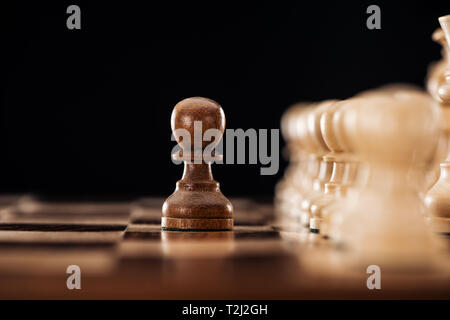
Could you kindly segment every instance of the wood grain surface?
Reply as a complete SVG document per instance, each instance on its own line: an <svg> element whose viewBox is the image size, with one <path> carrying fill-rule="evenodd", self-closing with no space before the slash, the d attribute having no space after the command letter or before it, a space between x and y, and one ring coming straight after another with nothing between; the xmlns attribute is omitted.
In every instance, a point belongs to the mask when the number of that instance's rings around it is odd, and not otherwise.
<svg viewBox="0 0 450 320"><path fill-rule="evenodd" d="M295 230L281 230L270 224L272 213L272 205L245 199L234 199L236 225L232 231L218 232L194 232L162 231L159 222L163 199L145 199L134 203L129 203L128 222L124 225L120 224L122 214L115 223L106 203L91 204L91 213L96 223L90 224L88 218L81 225L77 220L72 203L66 204L72 212L71 217L63 214L49 219L47 213L39 211L40 206L35 206L35 211L27 213L31 222L27 223L26 219L14 201L0 215L0 298L15 299L33 298L46 299L52 298L73 299L109 298L168 299L212 299L251 298L255 299L370 298L450 298L450 284L449 249L444 250L439 260L439 268L433 271L410 273L384 271L382 277L382 290L368 290L366 286L368 275L365 268L346 267L344 250L332 247L326 242L306 238ZM70 265L78 265L82 270L81 290L69 290L66 286L67 275L66 268ZM50 204L46 203L41 209L47 210ZM100 223L102 215L108 223ZM64 204L58 204L64 213Z"/></svg>

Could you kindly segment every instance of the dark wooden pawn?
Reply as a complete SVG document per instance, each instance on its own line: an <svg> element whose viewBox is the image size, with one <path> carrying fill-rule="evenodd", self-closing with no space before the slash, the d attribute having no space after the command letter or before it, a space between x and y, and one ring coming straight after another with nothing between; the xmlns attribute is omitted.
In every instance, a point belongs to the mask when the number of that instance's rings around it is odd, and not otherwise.
<svg viewBox="0 0 450 320"><path fill-rule="evenodd" d="M174 108L171 118L171 127L176 140L182 149L180 153L184 162L184 173L182 179L177 182L175 192L163 203L161 225L164 230L207 231L232 230L233 226L233 207L229 200L221 193L219 183L214 180L211 170L211 162L213 158L203 157L203 152L207 146L217 146L223 134L225 127L225 115L220 105L212 100L200 97L194 97L182 100ZM211 141L203 141L203 134L209 129L216 129L220 135ZM183 131L179 129L185 129L184 133L189 132L190 140L183 137ZM193 143L195 138L200 143ZM201 132L198 128L201 123Z"/></svg>

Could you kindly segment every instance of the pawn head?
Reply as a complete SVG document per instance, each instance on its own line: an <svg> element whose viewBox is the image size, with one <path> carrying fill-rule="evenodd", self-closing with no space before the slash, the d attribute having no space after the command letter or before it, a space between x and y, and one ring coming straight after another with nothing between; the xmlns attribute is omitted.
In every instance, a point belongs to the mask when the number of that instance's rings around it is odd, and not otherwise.
<svg viewBox="0 0 450 320"><path fill-rule="evenodd" d="M225 116L222 108L218 103L210 99L199 97L191 97L183 100L176 104L172 112L171 119L171 127L175 138L179 145L185 150L189 150L203 149L212 143L215 147L219 142L223 134L225 127ZM191 139L186 139L186 133L189 133Z"/></svg>

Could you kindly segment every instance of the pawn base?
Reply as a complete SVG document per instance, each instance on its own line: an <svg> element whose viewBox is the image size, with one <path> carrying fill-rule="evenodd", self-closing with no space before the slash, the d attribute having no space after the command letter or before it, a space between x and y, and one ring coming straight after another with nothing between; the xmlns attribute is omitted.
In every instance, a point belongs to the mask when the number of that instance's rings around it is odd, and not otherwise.
<svg viewBox="0 0 450 320"><path fill-rule="evenodd" d="M170 231L231 231L233 228L233 219L202 219L182 218L162 217L161 222L161 226L163 230Z"/></svg>

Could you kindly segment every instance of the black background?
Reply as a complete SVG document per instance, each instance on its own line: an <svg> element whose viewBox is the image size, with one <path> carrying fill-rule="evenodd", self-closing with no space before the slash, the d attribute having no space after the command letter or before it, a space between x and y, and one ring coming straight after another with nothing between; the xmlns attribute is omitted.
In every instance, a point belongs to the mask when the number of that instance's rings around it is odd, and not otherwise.
<svg viewBox="0 0 450 320"><path fill-rule="evenodd" d="M281 114L291 103L332 98L343 99L369 88L392 82L406 82L423 85L429 63L440 58L440 47L429 39L438 26L437 17L450 13L450 1L318 1L234 3L227 1L194 2L112 1L73 1L35 1L1 5L1 40L0 99L1 113L0 136L0 191L90 196L94 195L169 195L182 172L182 166L175 166L170 159L170 152L174 144L170 139L170 114L177 101L190 96L204 96L219 101L227 115L227 128L278 128ZM213 169L225 195L270 195L286 164L284 161L277 176L260 176L260 165L215 165ZM372 3L381 7L382 30L366 29L366 9ZM66 9L71 3L81 6L81 30L68 30L66 26Z"/></svg>

